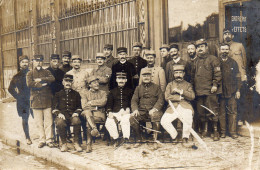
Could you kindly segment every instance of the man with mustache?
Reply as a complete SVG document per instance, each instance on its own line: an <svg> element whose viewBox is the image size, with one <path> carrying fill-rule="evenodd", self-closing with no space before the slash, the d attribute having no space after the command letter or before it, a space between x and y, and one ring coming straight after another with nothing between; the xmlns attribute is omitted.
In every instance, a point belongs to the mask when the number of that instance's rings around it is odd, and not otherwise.
<svg viewBox="0 0 260 170"><path fill-rule="evenodd" d="M141 145L142 138L141 135L139 125L140 127L139 122L142 122L146 120L146 119L150 119L152 123L153 127L154 130L159 131L160 129L160 120L162 116L162 110L164 103L164 97L162 92L161 87L153 83L152 82L152 72L151 68L143 68L142 71L142 83L138 86L136 88L134 92L134 94L131 101L131 108L133 112L133 113L130 118L130 122L135 132L138 141L134 147L137 147ZM157 141L157 137L158 133L154 131L154 149L158 149Z"/></svg>
<svg viewBox="0 0 260 170"><path fill-rule="evenodd" d="M175 108L178 113L174 112L172 108L171 108L169 104L168 107L166 111L163 115L161 119L161 124L165 130L169 133L172 139L174 139L174 143L172 144L177 144L179 141L179 134L176 130L172 124L172 122L176 119L181 117L186 122L183 122L183 126L182 135L183 143L181 143L185 146L188 146L188 141L190 133L190 128L192 128L193 115L194 113L192 106L189 102L195 98L195 93L194 93L192 85L186 81L184 79L185 72L184 71L185 67L182 65L174 65L173 68L174 74L174 78L175 78L172 82L167 85L165 93L165 99L166 101L170 100L173 104ZM180 113L179 117L176 115ZM177 137L177 142L176 140Z"/></svg>
<svg viewBox="0 0 260 170"><path fill-rule="evenodd" d="M87 147L86 152L88 153L92 151L92 136L98 137L100 134L97 128L95 121L102 121L104 122L106 118L105 115L105 106L107 102L107 95L105 91L99 89L99 79L95 76L91 76L86 80L88 81L89 89L84 89L81 96L82 96L82 106L83 110L82 115L86 118L87 122L87 129L88 127L87 134Z"/></svg>
<svg viewBox="0 0 260 170"><path fill-rule="evenodd" d="M110 81L110 89L117 87L116 77L116 73L119 72L125 72L127 77L127 81L125 86L129 88L134 89L133 76L137 74L135 71L134 65L128 61L126 60L127 52L127 48L123 47L119 47L117 50L118 55L119 59L119 62L112 67L112 73Z"/></svg>
<svg viewBox="0 0 260 170"><path fill-rule="evenodd" d="M135 73L137 74L133 75L133 77L134 89L135 89L137 85L138 87L139 82L140 74L141 69L147 66L147 61L141 57L142 49L142 43L138 42L135 42L133 45L132 49L133 57L129 60L128 61L134 65Z"/></svg>
<svg viewBox="0 0 260 170"><path fill-rule="evenodd" d="M106 58L103 53L97 53L96 56L96 63L98 64L98 68L97 69L93 69L92 73L90 74L96 76L99 80L99 86L100 90L102 90L106 92L108 95L109 91L109 83L112 72L111 68L107 67L104 63Z"/></svg>
<svg viewBox="0 0 260 170"><path fill-rule="evenodd" d="M40 141L38 147L41 148L46 144L50 147L54 147L53 142L53 118L51 113L52 99L53 96L51 90L50 84L55 81L55 79L53 75L52 75L50 71L42 68L43 62L43 55L34 55L33 62L33 70L29 71L26 76L26 82L28 87L30 88L31 92L30 101L31 99L31 107L33 111L36 125L37 125L37 129L39 133L40 139Z"/></svg>
<svg viewBox="0 0 260 170"><path fill-rule="evenodd" d="M229 44L230 48L230 57L236 61L238 65L241 76L242 85L241 88L241 97L238 101L238 125L243 125L243 121L249 116L248 96L249 88L247 84L247 72L246 74L247 66L247 61L246 52L244 47L242 43L234 42L233 40L234 36L231 31L232 30L226 29L223 30L223 35L224 43Z"/></svg>
<svg viewBox="0 0 260 170"><path fill-rule="evenodd" d="M50 84L53 95L58 92L62 89L63 89L63 83L62 85L63 78L65 73L60 69L59 68L59 62L60 58L58 54L51 54L50 65L47 69L48 70L52 73L55 78L55 81Z"/></svg>
<svg viewBox="0 0 260 170"><path fill-rule="evenodd" d="M172 60L167 63L166 66L166 72L165 70L166 75L166 79L167 83L169 83L174 80L173 70L173 66L176 65L184 65L185 67L185 72L186 70L186 61L182 59L180 55L179 54L179 48L178 44L171 44L170 47L169 54L172 59Z"/></svg>
<svg viewBox="0 0 260 170"><path fill-rule="evenodd" d="M112 69L112 66L116 64L118 61L118 59L113 57L112 55L113 53L113 45L111 44L105 44L104 48L103 49L104 56L106 57L105 66L106 66Z"/></svg>
<svg viewBox="0 0 260 170"><path fill-rule="evenodd" d="M161 89L163 93L165 92L166 84L165 72L162 67L156 66L155 65L155 59L156 55L155 51L151 50L147 51L146 50L145 57L146 55L147 65L148 63L147 67L146 67L141 70L139 84L140 86L143 82L143 78L142 73L146 68L150 68L152 70L151 74L152 72L151 78L151 82L158 85Z"/></svg>
<svg viewBox="0 0 260 170"><path fill-rule="evenodd" d="M54 99L52 109L52 113L56 115L56 117L55 121L61 140L61 144L62 142L61 149L60 147L61 152L67 152L68 150L66 136L66 131L68 127L73 126L74 140L74 146L76 150L76 151L81 152L82 150L79 143L79 137L81 129L81 122L79 117L82 110L81 107L81 98L79 94L79 93L72 89L71 88L73 80L73 76L65 73L63 81L64 89L56 93Z"/></svg>
<svg viewBox="0 0 260 170"><path fill-rule="evenodd" d="M62 64L60 65L60 69L65 73L66 73L72 69L72 66L70 64L71 54L72 53L68 51L64 51L62 54Z"/></svg>
<svg viewBox="0 0 260 170"><path fill-rule="evenodd" d="M206 136L208 132L207 128L208 126L208 121L211 121L214 129L213 140L215 141L219 140L219 134L217 129L218 117L218 112L219 108L218 103L218 95L222 93L222 77L221 73L220 62L217 57L212 55L208 54L208 49L207 42L202 39L196 41L196 48L197 58L194 63L195 68L194 71L194 86L196 94L197 104L197 110L200 121L203 126L202 133L202 137Z"/></svg>
<svg viewBox="0 0 260 170"><path fill-rule="evenodd" d="M163 44L160 48L160 53L162 60L161 66L165 71L166 69L166 64L170 61L172 60L169 54L169 52L170 46L167 44Z"/></svg>
<svg viewBox="0 0 260 170"><path fill-rule="evenodd" d="M30 90L27 85L26 82L26 75L29 71L28 66L29 68L29 60L28 56L24 55L22 56L20 56L19 59L20 71L15 75L13 77L10 83L8 90L9 92L16 100L18 116L22 118L22 125L23 129L26 139L26 143L29 145L33 144L32 143L29 133L29 128L28 121L30 113Z"/></svg>
<svg viewBox="0 0 260 170"><path fill-rule="evenodd" d="M221 63L222 79L222 93L220 97L220 112L219 119L220 123L221 137L224 138L226 137L226 124L228 124L229 130L230 136L234 139L238 137L236 133L236 124L237 110L237 106L236 99L239 99L240 97L241 78L237 62L231 58L229 53L230 49L229 45L224 43L220 45L220 59ZM227 122L226 115L229 117L228 118L228 123ZM227 114L226 114L226 110L227 110Z"/></svg>
<svg viewBox="0 0 260 170"><path fill-rule="evenodd" d="M128 142L130 135L130 123L129 119L130 115L131 99L134 91L126 86L127 78L127 73L123 72L116 72L116 81L118 85L117 87L111 90L108 96L107 107L107 119L105 125L112 139L112 143L114 147L120 146L119 145L119 144ZM123 137L122 141L120 141L119 135L117 127L117 123L120 123L122 129Z"/></svg>

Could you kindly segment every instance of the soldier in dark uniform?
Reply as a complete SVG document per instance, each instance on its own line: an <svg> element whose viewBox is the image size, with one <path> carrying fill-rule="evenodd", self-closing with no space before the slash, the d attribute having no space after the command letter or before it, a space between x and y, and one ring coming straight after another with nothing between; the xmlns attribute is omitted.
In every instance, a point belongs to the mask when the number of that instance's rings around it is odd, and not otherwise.
<svg viewBox="0 0 260 170"><path fill-rule="evenodd" d="M205 40L201 39L196 41L196 50L198 58L195 62L194 79L195 90L197 98L197 109L198 115L200 120L203 125L202 137L205 137L207 135L207 131L208 121L212 121L214 132L214 141L219 140L219 135L217 130L218 114L219 110L218 99L218 95L222 93L222 81L221 83L222 78L220 65L220 61L214 56L207 53L208 46Z"/></svg>
<svg viewBox="0 0 260 170"><path fill-rule="evenodd" d="M59 68L59 61L60 59L58 54L51 54L51 58L50 65L47 69L48 70L52 73L55 78L55 81L50 84L53 95L58 92L64 88L62 82L63 78L65 73L60 69Z"/></svg>
<svg viewBox="0 0 260 170"><path fill-rule="evenodd" d="M111 44L106 44L104 47L103 51L105 58L106 56L105 66L106 66L110 68L118 62L118 59L113 57L112 55L113 53L113 45Z"/></svg>
<svg viewBox="0 0 260 170"><path fill-rule="evenodd" d="M126 73L122 72L117 72L116 75L116 81L118 85L117 87L111 90L108 96L107 105L107 110L108 116L105 125L109 133L112 138L112 143L114 143L114 147L118 146L120 142L119 140L119 136L115 120L120 122L122 128L123 136L123 141L121 142L127 142L130 136L130 124L129 119L130 115L131 99L133 94L133 90L127 87L126 84L127 80L127 76Z"/></svg>
<svg viewBox="0 0 260 170"><path fill-rule="evenodd" d="M133 64L126 60L127 52L127 48L123 47L119 47L117 50L117 51L119 58L119 62L112 67L112 73L110 81L110 89L112 89L116 87L117 86L116 77L116 73L119 72L125 72L127 75L127 81L125 86L129 88L134 89L133 78L134 75L136 75L135 69Z"/></svg>
<svg viewBox="0 0 260 170"><path fill-rule="evenodd" d="M17 111L20 118L21 116L22 120L22 124L26 139L26 141L28 145L32 144L29 133L28 118L29 120L30 110L30 90L27 85L26 82L26 74L27 74L29 70L28 68L29 64L29 60L28 56L24 55L19 57L19 62L21 70L15 75L14 76L11 81L8 89L9 93L17 100Z"/></svg>
<svg viewBox="0 0 260 170"><path fill-rule="evenodd" d="M70 64L71 54L72 53L68 51L64 51L62 54L62 63L60 67L61 70L65 73L66 73L72 69L72 66Z"/></svg>
<svg viewBox="0 0 260 170"><path fill-rule="evenodd" d="M135 73L136 73L133 77L134 89L135 89L137 85L138 87L140 75L141 69L147 66L147 61L140 56L142 51L142 43L138 42L135 42L133 45L132 51L133 53L133 58L132 58L129 60L128 61L134 65Z"/></svg>
<svg viewBox="0 0 260 170"><path fill-rule="evenodd" d="M170 54L169 56L169 52L170 46L167 44L163 44L160 48L160 52L162 60L161 65L161 66L164 70L165 72L166 68L166 64L170 61L172 60Z"/></svg>
<svg viewBox="0 0 260 170"><path fill-rule="evenodd" d="M65 74L64 77L63 81L64 89L56 93L54 99L52 109L54 110L51 112L57 116L55 120L58 131L62 142L61 151L64 152L68 151L67 145L66 134L66 130L68 126L73 126L74 140L74 146L77 151L81 153L82 149L79 144L79 137L81 129L81 122L79 116L82 110L81 107L81 98L79 94L79 93L72 89L71 88L73 77L72 75Z"/></svg>
<svg viewBox="0 0 260 170"><path fill-rule="evenodd" d="M151 82L152 80L152 70L149 68L144 68L142 71L142 83L138 86L136 88L133 96L131 102L131 108L133 112L133 113L130 118L130 121L131 125L135 131L137 137L139 142L137 143L136 143L135 147L138 147L141 143L141 135L139 127L139 122L141 122L147 119L151 119L151 121L153 125L154 130L159 130L160 128L160 120L163 114L162 110L164 103L164 96L160 86L157 85ZM154 149L158 149L157 142L157 132L154 132Z"/></svg>

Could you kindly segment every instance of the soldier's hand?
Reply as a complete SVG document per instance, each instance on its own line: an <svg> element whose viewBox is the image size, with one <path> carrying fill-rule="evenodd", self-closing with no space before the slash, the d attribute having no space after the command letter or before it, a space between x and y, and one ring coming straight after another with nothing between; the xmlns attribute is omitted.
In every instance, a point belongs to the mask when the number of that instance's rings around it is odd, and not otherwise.
<svg viewBox="0 0 260 170"><path fill-rule="evenodd" d="M108 113L108 118L113 119L113 113L111 112Z"/></svg>
<svg viewBox="0 0 260 170"><path fill-rule="evenodd" d="M78 113L74 113L73 112L72 117L76 117L80 115Z"/></svg>
<svg viewBox="0 0 260 170"><path fill-rule="evenodd" d="M211 93L215 93L217 91L217 87L216 86L212 86L211 91Z"/></svg>
<svg viewBox="0 0 260 170"><path fill-rule="evenodd" d="M177 88L175 88L174 87L173 92L180 94L181 92L181 90Z"/></svg>
<svg viewBox="0 0 260 170"><path fill-rule="evenodd" d="M46 86L47 84L48 83L43 83L42 86Z"/></svg>
<svg viewBox="0 0 260 170"><path fill-rule="evenodd" d="M38 78L34 79L35 82L38 83L42 81L40 78Z"/></svg>
<svg viewBox="0 0 260 170"><path fill-rule="evenodd" d="M138 110L135 110L133 113L134 116L138 116L140 114Z"/></svg>
<svg viewBox="0 0 260 170"><path fill-rule="evenodd" d="M240 93L241 92L237 91L235 97L237 99L241 98L240 97Z"/></svg>
<svg viewBox="0 0 260 170"><path fill-rule="evenodd" d="M150 116L154 114L154 111L155 113L157 109L154 108L150 110L149 113Z"/></svg>
<svg viewBox="0 0 260 170"><path fill-rule="evenodd" d="M64 120L65 120L65 116L63 114L59 113L58 116L58 118L60 118Z"/></svg>

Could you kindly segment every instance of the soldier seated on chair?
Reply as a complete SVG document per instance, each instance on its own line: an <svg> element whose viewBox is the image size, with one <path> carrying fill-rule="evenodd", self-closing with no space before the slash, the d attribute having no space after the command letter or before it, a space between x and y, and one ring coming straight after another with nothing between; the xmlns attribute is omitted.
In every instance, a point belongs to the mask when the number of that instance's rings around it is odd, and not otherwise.
<svg viewBox="0 0 260 170"><path fill-rule="evenodd" d="M87 79L90 89L85 89L82 93L82 106L83 110L82 114L87 120L87 147L86 152L88 153L92 151L92 136L98 137L100 134L97 128L95 121L104 121L104 123L106 118L105 115L105 107L107 100L107 95L105 91L99 89L99 79L95 76L91 76Z"/></svg>
<svg viewBox="0 0 260 170"><path fill-rule="evenodd" d="M105 125L109 133L112 138L112 142L116 148L120 144L119 137L119 135L116 123L119 122L121 126L123 135L123 139L121 143L127 143L129 139L130 135L130 124L129 120L130 114L130 109L131 99L133 94L133 90L127 87L126 88L127 77L126 73L122 72L117 72L116 75L116 81L118 85L117 87L111 90L108 96L107 109L108 117Z"/></svg>
<svg viewBox="0 0 260 170"><path fill-rule="evenodd" d="M141 122L147 119L151 119L151 121L153 125L154 130L158 131L160 128L160 120L162 116L162 108L164 104L164 98L163 93L160 86L155 84L151 82L152 78L152 70L149 68L145 68L143 69L142 70L142 83L138 86L136 88L133 96L131 102L131 108L133 111L133 113L130 118L130 122L136 134L138 140L138 144L137 142L134 147L137 147L142 144L140 142L142 141L139 126L139 122ZM157 132L154 132L154 136L155 146L157 150Z"/></svg>
<svg viewBox="0 0 260 170"><path fill-rule="evenodd" d="M79 152L83 151L82 150L79 143L79 137L81 129L81 122L79 116L82 110L81 107L81 98L79 93L72 89L71 88L73 80L73 76L65 73L63 81L64 89L56 93L54 98L53 105L53 109L52 113L56 115L57 116L55 120L56 126L62 142L61 151L64 152L68 151L66 136L66 130L68 126L73 126L74 140L74 145L75 149Z"/></svg>
<svg viewBox="0 0 260 170"><path fill-rule="evenodd" d="M175 140L178 134L176 130L172 124L173 121L178 118L179 119L183 122L183 132L182 136L183 140L183 145L187 147L188 140L190 133L190 128L192 128L193 114L193 110L192 106L189 101L194 99L195 97L195 93L194 93L192 85L183 79L185 74L183 65L175 65L173 66L174 76L174 80L170 83L167 85L165 93L165 100L170 100L173 104L176 110L175 110L169 106L164 114L161 119L161 124L166 131L170 134L171 138ZM176 140L178 141L173 143L176 144L180 141Z"/></svg>

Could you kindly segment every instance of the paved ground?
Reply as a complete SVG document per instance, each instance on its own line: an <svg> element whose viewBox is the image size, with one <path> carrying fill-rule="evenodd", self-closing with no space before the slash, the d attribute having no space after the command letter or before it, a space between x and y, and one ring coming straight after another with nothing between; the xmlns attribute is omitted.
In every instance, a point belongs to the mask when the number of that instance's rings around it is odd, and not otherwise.
<svg viewBox="0 0 260 170"><path fill-rule="evenodd" d="M93 153L76 153L71 145L70 147L70 153L61 153L58 148L50 149L46 147L39 149L37 147L37 139L33 140L33 145L28 148L34 148L34 153L39 153L43 152L43 158L45 154L46 159L53 161L55 160L68 168L82 168L82 166L87 169L98 166L104 169L116 168L117 169L163 169L161 168L170 169L178 168L191 169L247 169L249 166L249 158L251 146L251 141L249 137L244 137L240 136L239 138L234 140L228 137L217 142L214 142L209 138L204 139L212 153L206 151L196 140L194 144L199 148L195 150L190 147L185 149L181 144L173 145L170 143L164 143L160 145L161 147L157 150L151 149L150 144L144 144L138 148L127 149L123 146L115 150L110 146L106 146L104 141L98 139L93 146ZM21 141L21 143L25 143L20 120L15 110L15 102L10 103L0 103L0 136L13 139ZM259 169L260 165L260 141L256 137L254 140L255 145L253 149L252 164L251 169ZM33 119L30 118L30 126L32 137L34 138L38 135L34 131L34 136L32 130L35 129L33 125ZM65 165L67 164L63 162L75 160L73 165L71 164ZM77 163L86 163L83 165L77 167ZM85 141L82 146L85 150Z"/></svg>

